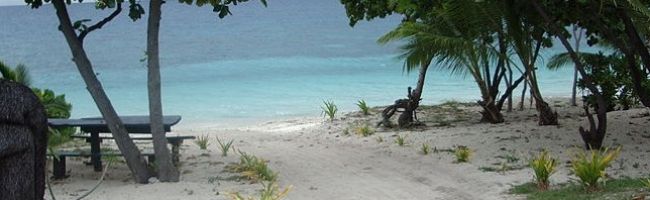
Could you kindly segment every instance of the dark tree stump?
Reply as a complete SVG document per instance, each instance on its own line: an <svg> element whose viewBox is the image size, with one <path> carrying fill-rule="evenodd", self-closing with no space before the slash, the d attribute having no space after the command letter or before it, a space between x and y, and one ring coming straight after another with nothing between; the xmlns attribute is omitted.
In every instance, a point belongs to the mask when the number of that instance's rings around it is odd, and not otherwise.
<svg viewBox="0 0 650 200"><path fill-rule="evenodd" d="M392 124L390 118L397 112L402 112L398 118L398 126L402 128L412 126L416 120L417 122L417 117L416 110L418 107L421 99L412 95L411 86L408 89L408 99L400 99L396 100L394 104L385 108L382 112L382 120L376 125L379 126L384 125L384 127L392 128ZM398 110L403 109L403 112Z"/></svg>
<svg viewBox="0 0 650 200"><path fill-rule="evenodd" d="M47 119L45 111L39 100L29 88L20 84L4 80L0 80L0 199L5 200L40 200L44 198L45 182L45 171L47 136Z"/></svg>

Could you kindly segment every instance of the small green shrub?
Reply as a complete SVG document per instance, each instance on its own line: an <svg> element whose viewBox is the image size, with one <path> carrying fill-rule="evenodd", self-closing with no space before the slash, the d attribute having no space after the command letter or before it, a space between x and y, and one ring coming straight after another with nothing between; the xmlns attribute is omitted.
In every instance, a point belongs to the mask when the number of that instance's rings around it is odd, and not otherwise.
<svg viewBox="0 0 650 200"><path fill-rule="evenodd" d="M423 143L420 149L421 153L424 155L428 155L430 152L431 148L429 144L425 143Z"/></svg>
<svg viewBox="0 0 650 200"><path fill-rule="evenodd" d="M278 185L276 181L266 183L262 182L263 188L261 192L259 200L280 200L285 198L288 194L291 189L291 186L287 187L286 188L281 190ZM246 197L248 198L243 197L238 193L232 193L234 194L230 194L231 199L234 200L256 200L255 198L251 197Z"/></svg>
<svg viewBox="0 0 650 200"><path fill-rule="evenodd" d="M223 157L227 157L228 153L230 150L234 141L235 140L231 140L226 143L222 142L220 138L218 137L216 137L216 139L220 147L221 152Z"/></svg>
<svg viewBox="0 0 650 200"><path fill-rule="evenodd" d="M395 143L399 146L404 146L406 144L405 137L406 136L398 135L397 136L395 140Z"/></svg>
<svg viewBox="0 0 650 200"><path fill-rule="evenodd" d="M376 132L367 124L363 124L365 125L358 126L355 130L355 132L357 135L365 137L373 135Z"/></svg>
<svg viewBox="0 0 650 200"><path fill-rule="evenodd" d="M338 112L338 109L336 105L333 101L323 101L324 105L321 108L325 117L329 118L330 121L333 121L337 112Z"/></svg>
<svg viewBox="0 0 650 200"><path fill-rule="evenodd" d="M240 155L240 161L239 163L227 166L226 169L230 171L240 173L244 177L254 182L261 181L259 180L266 181L277 181L277 173L273 172L267 165L267 161L257 157L253 155L250 155L244 152L239 151Z"/></svg>
<svg viewBox="0 0 650 200"><path fill-rule="evenodd" d="M202 136L198 136L195 140L195 144L202 150L206 150L210 143L209 142L209 137L206 135L200 135Z"/></svg>
<svg viewBox="0 0 650 200"><path fill-rule="evenodd" d="M534 172L535 176L535 180L537 184L538 189L542 191L548 190L549 186L550 186L549 177L556 171L557 163L556 159L552 158L548 151L544 150L530 161L530 165Z"/></svg>
<svg viewBox="0 0 650 200"><path fill-rule="evenodd" d="M360 110L363 114L363 115L367 115L371 114L369 112L370 108L367 105L365 101L365 100L361 99L363 100L359 100L356 105L358 106Z"/></svg>
<svg viewBox="0 0 650 200"><path fill-rule="evenodd" d="M459 163L469 162L472 152L468 147L464 146L457 146L455 150L454 149L454 154L456 158L456 162Z"/></svg>
<svg viewBox="0 0 650 200"><path fill-rule="evenodd" d="M575 155L572 161L571 165L573 173L579 178L581 184L589 191L595 191L599 189L599 183L602 179L606 177L605 171L609 166L612 161L620 154L621 149L620 147L616 149L611 151L608 148L602 151L592 150L588 153L583 150L578 151Z"/></svg>
<svg viewBox="0 0 650 200"><path fill-rule="evenodd" d="M378 143L382 143L384 141L383 137L379 136L377 136L376 140Z"/></svg>

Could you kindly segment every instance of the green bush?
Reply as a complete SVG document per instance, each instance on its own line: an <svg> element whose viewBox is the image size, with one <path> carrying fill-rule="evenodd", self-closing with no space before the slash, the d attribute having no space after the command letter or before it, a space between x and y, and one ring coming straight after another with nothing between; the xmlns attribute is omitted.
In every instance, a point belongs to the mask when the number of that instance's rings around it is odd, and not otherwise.
<svg viewBox="0 0 650 200"><path fill-rule="evenodd" d="M616 149L611 151L609 149L601 150L603 151L592 150L587 153L583 150L581 150L575 154L574 158L572 161L572 170L575 175L579 178L581 184L589 191L596 191L599 187L599 183L602 179L606 177L605 171L609 166L612 161L620 154L621 149L620 147Z"/></svg>
<svg viewBox="0 0 650 200"><path fill-rule="evenodd" d="M427 155L429 154L431 149L429 144L425 143L423 143L420 150L423 155Z"/></svg>
<svg viewBox="0 0 650 200"><path fill-rule="evenodd" d="M542 191L548 190L550 185L549 178L556 170L557 164L556 159L552 158L550 154L545 150L544 150L530 161L530 165L534 172L535 176L535 180L537 184L538 189Z"/></svg>

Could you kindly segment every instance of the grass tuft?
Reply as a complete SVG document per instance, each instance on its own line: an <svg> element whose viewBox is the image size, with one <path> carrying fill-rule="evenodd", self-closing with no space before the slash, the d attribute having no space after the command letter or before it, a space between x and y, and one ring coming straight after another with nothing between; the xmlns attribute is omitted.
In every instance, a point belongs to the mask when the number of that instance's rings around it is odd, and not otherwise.
<svg viewBox="0 0 650 200"><path fill-rule="evenodd" d="M259 200L280 200L285 198L288 194L292 187L290 186L287 187L281 190L276 181L266 183L262 182L263 188L261 192ZM230 196L232 200L257 200L253 197L246 197L246 198L242 196L238 193L231 193Z"/></svg>
<svg viewBox="0 0 650 200"><path fill-rule="evenodd" d="M550 184L549 179L552 174L556 171L557 163L556 159L552 158L548 151L544 150L530 161L530 165L533 170L535 175L535 179L537 186L540 191L544 191L549 189Z"/></svg>
<svg viewBox="0 0 650 200"><path fill-rule="evenodd" d="M358 101L356 105L358 106L360 110L363 114L364 115L369 115L370 113L369 111L370 109L367 105L365 101L365 100L362 99Z"/></svg>
<svg viewBox="0 0 650 200"><path fill-rule="evenodd" d="M406 136L398 135L397 136L395 140L395 143L399 146L404 146L406 144L405 137Z"/></svg>
<svg viewBox="0 0 650 200"><path fill-rule="evenodd" d="M367 124L366 124L358 126L355 130L355 133L360 136L367 137L372 135L376 132Z"/></svg>
<svg viewBox="0 0 650 200"><path fill-rule="evenodd" d="M220 147L221 152L223 157L227 157L228 153L230 150L234 141L235 140L231 140L226 143L222 142L220 138L218 137L216 137L216 139Z"/></svg>
<svg viewBox="0 0 650 200"><path fill-rule="evenodd" d="M336 105L333 101L323 101L324 106L321 106L321 108L325 117L329 118L330 121L334 121L336 113L338 112L338 109Z"/></svg>
<svg viewBox="0 0 650 200"><path fill-rule="evenodd" d="M425 143L423 143L420 149L420 152L424 155L428 155L430 152L431 148L429 144Z"/></svg>
<svg viewBox="0 0 650 200"><path fill-rule="evenodd" d="M261 181L277 181L277 174L270 169L267 164L268 161L246 153L239 150L240 158L240 162L226 166L226 168L228 171L240 173L245 178L254 182Z"/></svg>
<svg viewBox="0 0 650 200"><path fill-rule="evenodd" d="M202 136L198 136L195 140L195 144L202 150L206 150L210 143L209 142L209 137L206 135L200 135Z"/></svg>
<svg viewBox="0 0 650 200"><path fill-rule="evenodd" d="M469 162L472 152L468 147L464 146L457 146L455 150L454 149L454 154L456 158L456 162L458 163L462 163Z"/></svg>
<svg viewBox="0 0 650 200"><path fill-rule="evenodd" d="M598 191L600 183L606 176L605 170L609 167L611 162L620 154L621 148L620 146L614 150L610 151L608 148L602 151L592 150L588 153L583 150L579 150L574 156L571 165L572 172L578 177L581 184L589 191Z"/></svg>

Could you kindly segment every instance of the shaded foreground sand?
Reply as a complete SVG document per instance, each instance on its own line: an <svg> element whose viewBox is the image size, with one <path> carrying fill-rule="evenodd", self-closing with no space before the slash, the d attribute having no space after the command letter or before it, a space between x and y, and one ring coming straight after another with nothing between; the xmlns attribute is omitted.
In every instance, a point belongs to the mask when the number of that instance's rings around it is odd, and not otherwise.
<svg viewBox="0 0 650 200"><path fill-rule="evenodd" d="M135 184L129 179L128 170L125 164L119 162L110 167L106 181L87 199L229 199L227 193L238 192L257 196L261 185L234 179L234 174L223 171L225 164L238 161L239 156L233 152L223 158L214 137L218 136L223 140L234 140L234 148L267 159L271 168L280 174L280 186L293 185L287 199L472 199L520 199L506 193L512 185L531 181L532 173L526 166L531 154L543 148L548 149L562 161L559 172L551 178L552 184L571 180L567 163L576 147L583 145L577 132L578 126L587 124L580 108L567 106L566 100L559 99L551 102L559 113L561 126L537 126L534 109L506 113L506 123L496 125L479 123L478 107L464 104L452 104L423 108L419 118L428 126L405 130L389 130L379 129L371 137L361 137L354 134L354 127L368 122L373 128L379 116L376 110L372 116L365 117L357 113L351 113L332 122L327 122L322 119L305 119L266 123L258 125L227 130L214 128L191 129L186 127L173 133L184 135L210 135L210 144L207 150L200 150L195 144L188 142L183 145L181 164L182 177L179 183L156 183L144 185ZM609 118L608 136L605 141L606 146L623 145L623 152L608 172L612 177L629 176L635 177L648 176L650 160L650 137L648 109L634 109L627 111L610 112ZM92 187L100 173L92 172L92 168L83 164L81 159L68 161L71 177L65 180L53 182L53 189L58 199L74 199ZM453 154L446 151L457 145L467 146L475 152L470 163L455 164ZM439 151L424 155L419 152L423 142ZM406 146L398 146L394 141L398 134L406 137ZM116 148L110 142L105 142L106 147ZM342 135L347 127L351 135ZM384 142L378 142L380 136ZM151 148L144 144L142 148Z"/></svg>

